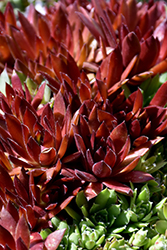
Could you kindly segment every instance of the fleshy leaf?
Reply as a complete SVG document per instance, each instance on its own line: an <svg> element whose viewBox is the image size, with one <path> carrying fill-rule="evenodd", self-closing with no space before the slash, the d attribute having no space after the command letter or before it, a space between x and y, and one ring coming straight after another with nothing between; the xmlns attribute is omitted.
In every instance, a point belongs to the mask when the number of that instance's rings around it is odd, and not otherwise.
<svg viewBox="0 0 167 250"><path fill-rule="evenodd" d="M20 236L21 238L22 239L24 243L27 247L29 250L30 242L30 233L27 222L26 221L23 215L22 215L18 222L16 229L15 239L18 239Z"/></svg>
<svg viewBox="0 0 167 250"><path fill-rule="evenodd" d="M167 99L167 82L163 83L157 91L150 103L150 105L155 105L163 107L166 105Z"/></svg>
<svg viewBox="0 0 167 250"><path fill-rule="evenodd" d="M67 228L65 228L57 230L50 234L49 234L47 238L46 237L45 245L48 250L56 250L58 247L65 233L66 229Z"/></svg>
<svg viewBox="0 0 167 250"><path fill-rule="evenodd" d="M100 178L104 178L110 176L112 171L111 167L102 160L102 161L96 163L92 166L92 170L95 175L96 176Z"/></svg>
<svg viewBox="0 0 167 250"><path fill-rule="evenodd" d="M132 196L133 194L133 192L131 188L121 183L120 183L117 181L109 178L109 179L104 180L103 183L104 185L110 188L115 190L116 191L120 193L126 194Z"/></svg>
<svg viewBox="0 0 167 250"><path fill-rule="evenodd" d="M141 49L140 46L139 40L138 39L135 33L134 32L130 32L123 40L122 42L122 46L123 62L124 66L126 67L130 62L134 56L139 54Z"/></svg>
<svg viewBox="0 0 167 250"><path fill-rule="evenodd" d="M0 245L4 246L5 248L6 244L7 243L9 247L13 250L16 250L14 239L11 234L10 234L8 230L7 230L2 226L0 224Z"/></svg>
<svg viewBox="0 0 167 250"><path fill-rule="evenodd" d="M147 173L140 171L139 171L135 170L137 171L132 171L126 174L121 176L120 174L118 180L121 181L126 182L139 183L146 182L150 180L154 179L153 176Z"/></svg>
<svg viewBox="0 0 167 250"><path fill-rule="evenodd" d="M119 152L125 143L127 139L128 135L127 133L127 129L125 123L126 122L122 122L122 123L118 125L118 126L114 128L110 134L110 137L113 141L115 147L115 151L118 152Z"/></svg>

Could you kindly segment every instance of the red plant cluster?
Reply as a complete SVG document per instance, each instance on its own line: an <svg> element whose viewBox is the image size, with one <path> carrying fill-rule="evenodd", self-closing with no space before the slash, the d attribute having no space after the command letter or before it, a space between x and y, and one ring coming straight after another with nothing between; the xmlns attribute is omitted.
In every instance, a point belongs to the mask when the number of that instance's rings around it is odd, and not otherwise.
<svg viewBox="0 0 167 250"><path fill-rule="evenodd" d="M165 45L167 41L167 26L164 1L155 2L151 0L147 3L142 4L132 0L90 1L76 1L60 1L46 10L46 14L42 15L31 5L27 17L19 12L17 21L10 3L6 6L5 14L0 13L0 65L1 71L5 68L10 76L12 84L6 84L6 94L0 93L0 203L1 210L0 227L0 249L36 249L38 243L38 249L56 249L58 243L53 244L53 248L49 247L51 237L44 242L37 233L42 228L47 227L49 218L60 213L71 201L82 188L89 200L94 197L106 186L119 192L129 195L134 195L127 183L131 182L136 183L145 182L153 178L150 174L135 170L140 158L156 143L160 141L167 132L166 106L167 92L167 82L162 85L147 107L143 107L143 97L139 84L149 77L167 70L167 49ZM35 89L32 91L20 77L21 74L30 79L34 82ZM42 102L47 84L51 90L51 97L48 103ZM127 99L122 89L124 85L132 92ZM59 231L60 239L65 231ZM53 238L57 237L56 233Z"/></svg>

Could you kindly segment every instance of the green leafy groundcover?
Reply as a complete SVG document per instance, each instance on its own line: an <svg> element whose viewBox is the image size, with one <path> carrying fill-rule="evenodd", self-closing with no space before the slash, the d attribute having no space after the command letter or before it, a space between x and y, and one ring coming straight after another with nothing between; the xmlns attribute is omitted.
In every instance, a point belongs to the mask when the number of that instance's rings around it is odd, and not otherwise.
<svg viewBox="0 0 167 250"><path fill-rule="evenodd" d="M0 26L0 250L46 250L65 249L70 250L81 249L144 249L167 249L167 97L167 8L165 2L152 0L139 2L132 0L89 1L85 0L64 0L56 1L0 1Z"/></svg>

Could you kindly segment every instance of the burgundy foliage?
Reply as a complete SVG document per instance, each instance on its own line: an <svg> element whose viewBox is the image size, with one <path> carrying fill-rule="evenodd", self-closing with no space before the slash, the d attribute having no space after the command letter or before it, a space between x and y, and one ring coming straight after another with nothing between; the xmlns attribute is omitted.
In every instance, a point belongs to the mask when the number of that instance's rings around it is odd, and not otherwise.
<svg viewBox="0 0 167 250"><path fill-rule="evenodd" d="M11 84L6 84L6 94L0 93L0 232L0 249L23 250L46 249L51 250L57 248L65 232L64 228L54 232L44 241L39 234L40 230L49 226L49 219L55 215L62 216L63 209L67 206L80 190L84 190L88 199L95 197L106 186L121 193L132 196L133 192L129 186L129 182L138 183L149 181L154 178L150 174L135 170L141 156L147 153L152 146L162 140L167 132L166 102L167 98L167 81L161 86L147 107L143 107L143 96L139 85L148 78L160 73L167 71L167 26L164 2L151 0L147 3L139 4L135 0L87 1L67 1L63 0L46 9L46 15L41 15L31 4L27 17L18 12L18 21L10 3L7 4L5 12L0 14L0 68L2 72L6 68L11 80ZM51 97L48 103L43 100L47 84L51 91ZM27 81L22 80L22 75L32 81L35 86L33 90L28 86ZM123 88L125 84L131 94L126 98Z"/></svg>

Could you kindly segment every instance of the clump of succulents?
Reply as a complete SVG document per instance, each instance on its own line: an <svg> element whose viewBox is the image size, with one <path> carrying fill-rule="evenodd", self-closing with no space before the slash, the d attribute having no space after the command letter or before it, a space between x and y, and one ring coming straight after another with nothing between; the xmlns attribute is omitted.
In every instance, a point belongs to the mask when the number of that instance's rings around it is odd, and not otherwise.
<svg viewBox="0 0 167 250"><path fill-rule="evenodd" d="M97 197L92 200L87 200L82 191L77 194L75 204L67 206L66 210L74 220L71 227L66 221L62 221L56 217L51 218L51 228L43 229L40 233L43 239L47 238L50 233L63 228L66 228L66 232L58 248L59 249L113 249L111 248L120 249L140 249L141 246L144 249L153 249L154 244L158 245L154 248L159 250L162 244L167 245L166 232L166 212L167 198L162 199L156 206L151 200L152 193L150 193L147 183L141 189L137 195L137 189L134 190L134 198L130 197L128 202L123 195L117 194L114 190L106 189L99 193ZM76 205L80 208L77 213Z"/></svg>
<svg viewBox="0 0 167 250"><path fill-rule="evenodd" d="M155 201L151 195L157 191L160 199L165 193L166 178L161 173L161 169L165 169L165 153L161 154L163 140L167 133L167 117L166 112L167 94L167 80L160 82L157 75L167 71L167 28L165 4L163 1L155 2L151 0L147 3L140 4L133 0L91 1L65 0L57 2L45 9L45 14L39 13L31 3L27 14L15 13L11 3L7 3L4 13L0 12L0 163L0 248L9 250L44 249L48 250L65 248L69 245L72 249L81 248L94 249L103 246L107 248L128 246L136 249L141 246L151 246L149 238L155 234L165 234L161 227L161 220L166 226L166 205L164 200L154 209ZM167 241L160 235L151 242ZM156 145L159 154L148 155ZM70 221L70 216L75 220L71 229L66 221ZM72 204L76 202L78 210L74 211ZM129 244L126 237L132 237ZM42 230L43 240L39 233Z"/></svg>

